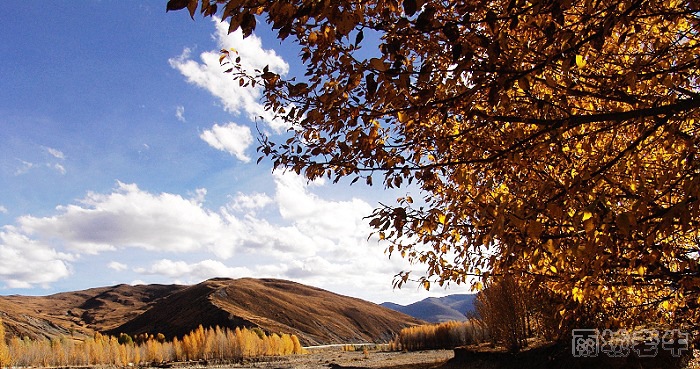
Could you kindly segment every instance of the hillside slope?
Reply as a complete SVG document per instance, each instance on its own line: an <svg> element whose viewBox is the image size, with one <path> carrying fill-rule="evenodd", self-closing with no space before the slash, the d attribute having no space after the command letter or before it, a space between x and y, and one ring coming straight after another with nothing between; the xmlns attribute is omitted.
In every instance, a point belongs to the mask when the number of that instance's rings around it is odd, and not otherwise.
<svg viewBox="0 0 700 369"><path fill-rule="evenodd" d="M369 302L336 294L320 289L284 280L243 278L235 280L225 279L213 279L179 291L153 305L150 310L119 327L112 329L109 333L116 334L122 332L132 334L160 332L168 337L184 335L199 324L207 325L259 327L270 333L291 333L297 335L304 345L357 342L378 342L390 340L402 327L421 323L416 319Z"/></svg>
<svg viewBox="0 0 700 369"><path fill-rule="evenodd" d="M324 290L288 281L269 279L212 279L193 286L169 285L119 285L38 297L30 296L0 296L0 314L8 336L13 335L30 338L72 336L79 338L91 336L96 332L111 334L127 333L131 335L164 333L168 338L185 335L199 326L246 327L259 327L269 333L294 333L304 345L358 342L379 342L388 340L403 327L420 323L419 320L369 302L335 294Z"/></svg>
<svg viewBox="0 0 700 369"><path fill-rule="evenodd" d="M40 337L51 338L61 336L73 336L80 337L93 335L97 331L103 331L116 327L146 311L154 302L185 287L174 285L140 285L134 286L122 284L110 287L95 288L81 291L60 293L47 296L0 296L0 315L7 330L7 334L35 339Z"/></svg>

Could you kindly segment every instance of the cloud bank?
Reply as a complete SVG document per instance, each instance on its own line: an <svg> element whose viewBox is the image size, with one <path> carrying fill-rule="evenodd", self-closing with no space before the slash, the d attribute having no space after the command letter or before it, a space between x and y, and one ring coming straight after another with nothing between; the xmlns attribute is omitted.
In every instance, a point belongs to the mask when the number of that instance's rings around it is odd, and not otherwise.
<svg viewBox="0 0 700 369"><path fill-rule="evenodd" d="M386 289L392 277L405 264L388 260L382 248L367 239L370 230L364 217L371 212L373 206L361 199L328 200L316 195L312 190L326 186L321 182L308 184L305 179L293 173L274 173L273 178L275 185L274 193L238 193L224 206L213 210L204 206L206 189L199 189L189 197L171 193L151 193L135 185L118 182L113 190L107 193L90 193L73 204L58 206L54 215L39 217L28 215L17 218L15 226L5 226L0 234L0 279L10 288L46 285L69 276L73 259L116 251L137 249L168 256L152 262L130 268L120 261L111 261L106 267L119 272L131 271L142 276L159 276L185 283L195 283L211 277L267 277L286 278L335 290L372 286L379 290ZM279 215L272 220L258 215L262 209Z"/></svg>

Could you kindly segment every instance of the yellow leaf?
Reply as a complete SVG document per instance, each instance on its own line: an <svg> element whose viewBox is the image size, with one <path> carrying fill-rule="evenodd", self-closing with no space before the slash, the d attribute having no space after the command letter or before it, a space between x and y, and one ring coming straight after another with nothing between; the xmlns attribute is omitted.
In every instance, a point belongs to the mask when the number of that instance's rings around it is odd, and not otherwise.
<svg viewBox="0 0 700 369"><path fill-rule="evenodd" d="M576 55L576 63L577 67L581 68L585 67L586 63L586 61L582 55Z"/></svg>
<svg viewBox="0 0 700 369"><path fill-rule="evenodd" d="M645 273L647 268L643 266L640 265L637 269L637 273L639 276L643 276Z"/></svg>
<svg viewBox="0 0 700 369"><path fill-rule="evenodd" d="M586 210L583 214L582 221L585 221L591 218L593 215L590 211Z"/></svg>
<svg viewBox="0 0 700 369"><path fill-rule="evenodd" d="M408 121L408 115L404 112L402 111L400 111L397 113L399 122L404 123L407 121Z"/></svg>
<svg viewBox="0 0 700 369"><path fill-rule="evenodd" d="M440 214L438 217L438 222L441 224L445 224L446 219L446 215L444 214Z"/></svg>
<svg viewBox="0 0 700 369"><path fill-rule="evenodd" d="M575 286L572 290L572 294L573 298L575 301L580 302L582 301L584 296L583 292L580 288L576 287Z"/></svg>
<svg viewBox="0 0 700 369"><path fill-rule="evenodd" d="M552 265L551 265L549 269L554 273L557 273L558 271L556 267Z"/></svg>
<svg viewBox="0 0 700 369"><path fill-rule="evenodd" d="M587 220L583 222L584 229L589 235L593 232L594 232L596 226L592 219L587 219Z"/></svg>

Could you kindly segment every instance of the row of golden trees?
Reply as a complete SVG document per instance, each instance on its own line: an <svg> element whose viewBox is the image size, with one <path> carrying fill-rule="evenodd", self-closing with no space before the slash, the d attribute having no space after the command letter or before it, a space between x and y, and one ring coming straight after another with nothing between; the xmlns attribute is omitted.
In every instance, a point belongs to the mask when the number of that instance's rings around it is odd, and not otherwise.
<svg viewBox="0 0 700 369"><path fill-rule="evenodd" d="M435 324L418 325L404 328L399 333L389 344L389 349L395 351L406 350L411 351L431 349L449 349L457 347L481 342L486 339L486 334L480 325L471 320L462 322L452 321Z"/></svg>
<svg viewBox="0 0 700 369"><path fill-rule="evenodd" d="M298 354L302 352L301 344L295 335L283 334L279 335L275 333L268 335L259 329L236 328L232 330L227 328L205 328L200 325L197 329L186 335L181 339L175 338L171 341L166 341L163 335L139 337L135 340L123 334L118 337L108 336L97 333L92 337L82 341L67 337L33 340L26 338L13 337L8 341L0 339L0 367L30 367L108 365L121 366L146 362L164 362L196 360L219 361L235 361L248 357ZM4 328L0 321L0 337L5 337Z"/></svg>

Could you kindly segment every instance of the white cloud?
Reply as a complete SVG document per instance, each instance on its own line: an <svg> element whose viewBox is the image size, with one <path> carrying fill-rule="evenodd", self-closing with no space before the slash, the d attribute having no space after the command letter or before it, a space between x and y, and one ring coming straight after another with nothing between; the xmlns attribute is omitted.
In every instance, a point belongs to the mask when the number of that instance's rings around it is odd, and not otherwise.
<svg viewBox="0 0 700 369"><path fill-rule="evenodd" d="M19 226L25 233L49 240L56 240L72 250L90 254L127 247L137 247L149 250L183 252L194 251L202 248L218 246L228 241L220 238L224 226L221 216L204 208L195 200L168 193L153 194L140 190L135 184L126 184L119 182L114 192L107 194L90 193L77 205L58 206L59 215L39 218L31 216L23 216L18 219Z"/></svg>
<svg viewBox="0 0 700 369"><path fill-rule="evenodd" d="M54 170L63 175L65 175L67 171L62 163L56 161L65 161L65 156L62 151L49 147L42 146L41 148L44 153L44 158L38 159L36 157L34 162L20 159L15 159L20 162L20 166L15 170L14 175L19 176L27 173L35 168L45 167ZM45 154L48 154L49 158L47 160Z"/></svg>
<svg viewBox="0 0 700 369"><path fill-rule="evenodd" d="M20 159L16 159L21 163L20 167L15 170L14 175L18 176L21 175L28 173L31 169L35 167L35 164L31 162L25 161Z"/></svg>
<svg viewBox="0 0 700 369"><path fill-rule="evenodd" d="M307 256L313 253L315 236L305 234L293 225L276 225L248 214L241 216L233 215L227 207L215 211L204 208L203 201L207 190L199 188L191 198L184 198L180 195L168 193L154 194L142 190L135 185L118 182L113 192L107 194L91 193L75 204L58 206L56 215L44 217L24 216L17 219L18 228L28 237L62 246L74 252L96 254L106 251L128 248L139 248L151 251L187 253L204 251L209 252L222 259L229 259L237 252L260 252L271 251ZM259 203L267 201L259 196Z"/></svg>
<svg viewBox="0 0 700 369"><path fill-rule="evenodd" d="M65 157L64 153L56 149L49 147L45 147L45 149L49 154L55 158L63 160Z"/></svg>
<svg viewBox="0 0 700 369"><path fill-rule="evenodd" d="M66 170L64 166L60 164L56 163L52 164L47 164L47 166L57 171L61 174L65 175L66 174Z"/></svg>
<svg viewBox="0 0 700 369"><path fill-rule="evenodd" d="M7 213L8 211L8 210L5 206L1 205L0 206L0 213Z"/></svg>
<svg viewBox="0 0 700 369"><path fill-rule="evenodd" d="M207 192L207 189L205 188L197 188L192 199L194 201L198 204L204 203Z"/></svg>
<svg viewBox="0 0 700 369"><path fill-rule="evenodd" d="M176 108L176 112L175 114L177 119L182 122L186 122L186 120L184 116L185 109L184 106L177 106Z"/></svg>
<svg viewBox="0 0 700 369"><path fill-rule="evenodd" d="M245 194L241 192L238 192L229 205L229 208L235 211L240 212L254 213L256 210L261 209L272 203L273 199L267 195L263 193L253 193L249 195Z"/></svg>
<svg viewBox="0 0 700 369"><path fill-rule="evenodd" d="M284 219L291 221L304 233L318 235L325 237L333 238L342 244L346 240L356 241L360 238L366 238L370 231L368 224L363 218L367 216L372 212L373 208L370 204L363 200L355 198L344 201L327 201L308 191L305 179L290 172L284 173L276 172L275 176L276 188L275 198L279 207L280 212Z"/></svg>
<svg viewBox="0 0 700 369"><path fill-rule="evenodd" d="M120 262L114 261L111 262L106 266L110 269L120 272L120 271L124 271L128 269L128 266L125 264Z"/></svg>
<svg viewBox="0 0 700 369"><path fill-rule="evenodd" d="M246 149L253 143L253 137L250 128L236 124L232 122L221 126L216 124L209 130L205 130L200 136L200 138L216 149L227 152L242 161L249 162L250 158L245 153Z"/></svg>
<svg viewBox="0 0 700 369"><path fill-rule="evenodd" d="M18 231L15 227L5 226L0 229L0 278L8 288L30 288L36 285L46 287L51 283L67 277L71 274L68 262L74 259L73 255L58 252L45 244L30 238Z"/></svg>
<svg viewBox="0 0 700 369"><path fill-rule="evenodd" d="M267 122L275 131L280 132L288 127L285 123L271 118L259 101L262 93L262 86L243 87L228 73L224 73L228 66L222 67L219 62L220 49L235 49L241 58L242 67L247 71L260 70L268 65L270 71L281 74L287 74L289 66L274 50L263 48L260 37L252 35L244 39L240 30L228 35L228 23L215 18L216 32L213 36L217 44L216 50L204 52L200 54L201 63L191 59L191 50L186 48L179 57L169 59L170 65L181 72L186 77L188 82L203 88L219 99L226 111L236 115L245 113L249 119L254 120L259 116L265 117Z"/></svg>
<svg viewBox="0 0 700 369"><path fill-rule="evenodd" d="M238 278L252 275L250 269L243 267L229 267L219 261L209 259L194 263L190 263L183 261L174 261L167 259L162 259L155 262L148 268L139 268L135 269L136 273L147 275L157 275L186 280L189 283L196 283L208 279L216 277Z"/></svg>

